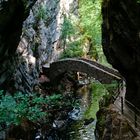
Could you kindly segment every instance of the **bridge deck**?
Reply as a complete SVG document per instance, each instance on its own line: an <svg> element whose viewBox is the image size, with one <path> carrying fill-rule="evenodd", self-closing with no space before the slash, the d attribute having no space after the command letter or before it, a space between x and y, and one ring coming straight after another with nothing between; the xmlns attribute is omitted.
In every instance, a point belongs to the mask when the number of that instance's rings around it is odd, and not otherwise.
<svg viewBox="0 0 140 140"><path fill-rule="evenodd" d="M65 72L72 71L82 72L86 73L90 76L95 78L97 80L103 83L111 83L111 81L116 80L118 81L122 79L122 78L118 71L115 70L104 66L94 61L93 61L86 59L80 58L82 59L69 58L68 59L64 59L51 63L49 68L50 65L44 65L43 68L44 72L47 72L49 77L51 81L55 80L56 77ZM48 74L48 69L49 69L49 73Z"/></svg>

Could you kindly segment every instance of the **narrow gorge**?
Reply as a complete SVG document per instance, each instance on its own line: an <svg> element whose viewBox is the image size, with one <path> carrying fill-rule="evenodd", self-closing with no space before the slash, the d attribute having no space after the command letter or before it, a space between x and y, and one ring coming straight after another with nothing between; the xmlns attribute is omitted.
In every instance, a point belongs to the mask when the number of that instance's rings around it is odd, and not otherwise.
<svg viewBox="0 0 140 140"><path fill-rule="evenodd" d="M120 140L124 139L129 140L135 140L140 139L139 134L140 85L140 72L139 67L140 59L139 57L140 53L139 49L140 43L140 0L28 0L0 0L0 60L1 64L0 71L0 140L7 140L85 140ZM125 113L125 111L134 119L132 121ZM131 109L134 114L128 112L127 106ZM118 106L120 98L121 106Z"/></svg>

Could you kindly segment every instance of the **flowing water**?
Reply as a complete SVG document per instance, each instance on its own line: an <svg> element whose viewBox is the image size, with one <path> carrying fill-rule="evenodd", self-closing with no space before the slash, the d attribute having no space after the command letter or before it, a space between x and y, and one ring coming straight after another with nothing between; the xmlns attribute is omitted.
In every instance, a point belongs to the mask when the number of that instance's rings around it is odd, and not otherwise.
<svg viewBox="0 0 140 140"><path fill-rule="evenodd" d="M87 118L86 114L87 110L89 110L91 106L91 94L88 86L85 86L79 90L77 94L80 96L80 100L81 102L79 107L78 108L74 108L70 113L69 111L69 122L67 126L62 130L57 133L59 138L58 140L95 140L94 129L95 131L96 119L95 121L94 116L88 116Z"/></svg>
<svg viewBox="0 0 140 140"><path fill-rule="evenodd" d="M73 122L72 126L71 124L67 130L67 133L65 134L65 138L63 139L68 140L95 140L94 131L95 125L95 121L94 121L87 125L85 125L83 120L79 120L75 122Z"/></svg>
<svg viewBox="0 0 140 140"><path fill-rule="evenodd" d="M54 126L55 127L53 133L53 134L50 139L46 139L49 140L96 140L94 133L96 122L96 112L98 111L99 107L99 101L104 94L105 96L108 92L104 86L98 82L96 81L94 82L90 83L92 84L85 85L77 91L77 97L79 97L80 103L78 107L73 108L73 110L72 111L68 113L68 116L66 120L59 121L55 121ZM59 125L63 123L65 123L64 127L56 127L57 126L61 126Z"/></svg>
<svg viewBox="0 0 140 140"><path fill-rule="evenodd" d="M78 91L78 96L80 96L81 97L80 112L78 116L78 119L75 121L68 127L66 135L68 140L95 140L94 130L95 130L96 121L93 117L95 116L90 116L90 119L89 117L87 118L85 114L85 113L89 108L91 104L92 101L90 100L92 99L91 96L92 93L90 93L91 91L89 87L90 86L85 86L80 89L80 91Z"/></svg>

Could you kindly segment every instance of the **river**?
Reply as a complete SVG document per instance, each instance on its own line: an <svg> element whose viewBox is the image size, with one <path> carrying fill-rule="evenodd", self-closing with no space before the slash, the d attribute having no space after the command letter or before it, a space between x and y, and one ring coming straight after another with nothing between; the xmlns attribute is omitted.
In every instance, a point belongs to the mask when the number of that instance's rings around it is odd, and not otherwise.
<svg viewBox="0 0 140 140"><path fill-rule="evenodd" d="M92 96L90 92L92 91L90 90L89 86L84 85L86 86L82 87L77 93L79 97L80 95L80 106L78 108L74 108L69 114L69 117L73 119L73 122L67 126L67 127L64 134L62 138L64 140L95 140L94 130L95 130L96 121L94 117L95 116L91 116L87 118L86 115L87 110L90 109L91 103L92 103L91 98L92 100L91 96ZM79 109L79 113L78 111Z"/></svg>
<svg viewBox="0 0 140 140"><path fill-rule="evenodd" d="M79 104L79 105L74 107L73 110L68 113L68 116L66 120L61 120L57 121L57 120L53 123L54 129L51 135L47 140L96 140L94 132L95 131L96 121L96 114L99 108L99 100L108 92L105 87L105 86L100 83L97 81L93 81L88 84L86 84L77 90L76 95L77 96L80 103ZM58 126L63 123L64 124L63 127L58 127Z"/></svg>
<svg viewBox="0 0 140 140"><path fill-rule="evenodd" d="M66 123L65 127L57 130L55 130L54 136L52 140L96 140L94 133L96 122L96 113L98 110L98 103L99 99L102 95L103 91L100 91L104 89L99 87L97 88L96 89L96 84L94 83L95 84L91 83L93 84L86 85L79 89L76 93L80 101L80 105L79 106L74 108L72 111L68 113L68 119L66 122ZM97 94L98 96L95 97L93 96ZM93 90L93 86L94 88L94 93ZM95 93L98 92L99 92L99 94ZM50 138L49 140L51 140Z"/></svg>

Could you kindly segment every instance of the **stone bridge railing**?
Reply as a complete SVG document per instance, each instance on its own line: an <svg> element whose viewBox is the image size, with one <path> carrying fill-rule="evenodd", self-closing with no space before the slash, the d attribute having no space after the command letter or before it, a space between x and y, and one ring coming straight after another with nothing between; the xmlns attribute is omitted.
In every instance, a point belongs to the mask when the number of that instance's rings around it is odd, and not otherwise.
<svg viewBox="0 0 140 140"><path fill-rule="evenodd" d="M119 72L115 69L114 68L110 68L99 63L95 61L88 59L83 58L79 58L79 60L82 60L87 62L100 68L106 71L115 75L119 77L122 77Z"/></svg>
<svg viewBox="0 0 140 140"><path fill-rule="evenodd" d="M46 65L43 66L43 70L47 75L50 79L51 81L55 81L58 76L66 72L71 71L81 72L85 73L89 76L94 77L94 78L102 83L106 84L113 83L111 82L115 80L120 81L122 79L121 75L115 70L104 66L94 61L92 61L87 59L83 59L67 58L69 59L65 59L61 60L51 63L49 67Z"/></svg>

